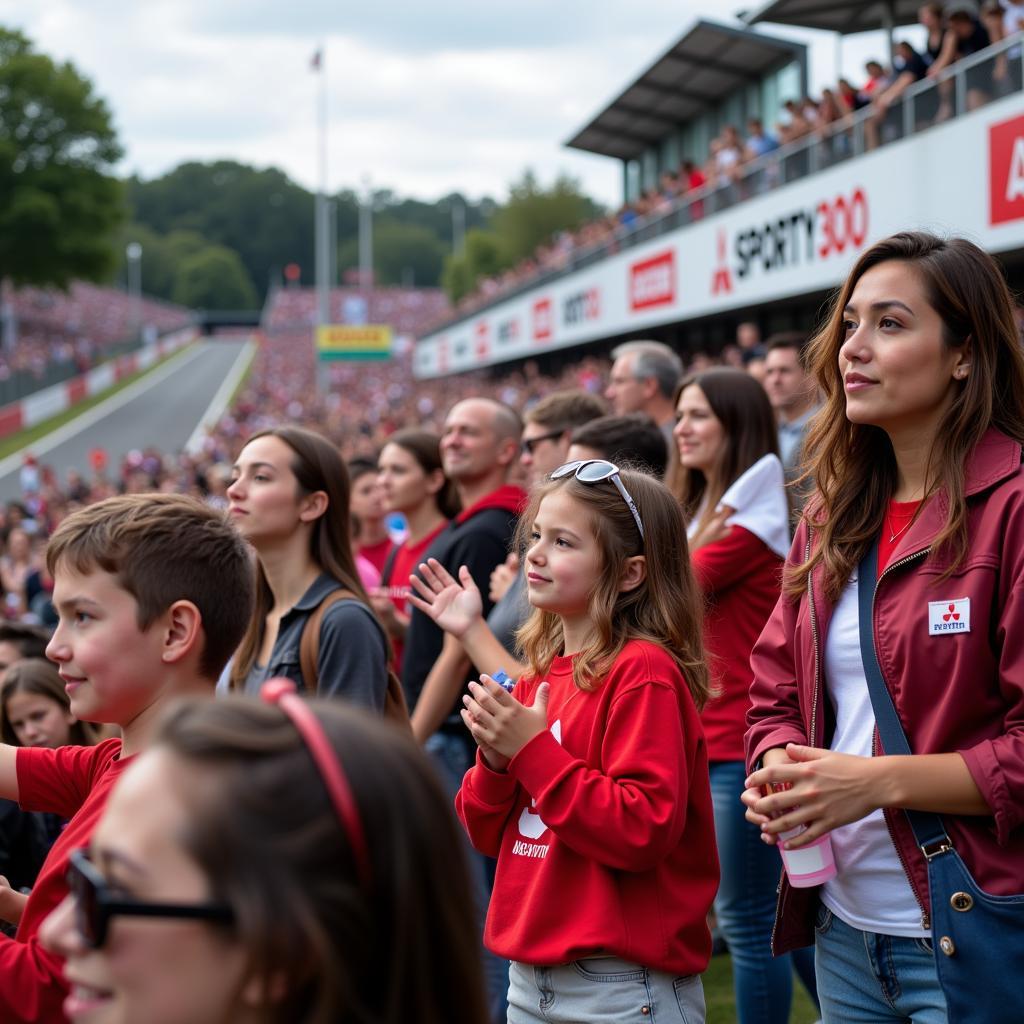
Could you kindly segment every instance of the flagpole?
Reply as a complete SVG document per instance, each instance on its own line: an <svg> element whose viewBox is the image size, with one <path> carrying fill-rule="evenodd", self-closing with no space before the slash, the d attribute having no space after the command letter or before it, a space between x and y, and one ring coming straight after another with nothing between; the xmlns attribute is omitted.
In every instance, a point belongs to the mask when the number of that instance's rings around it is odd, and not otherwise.
<svg viewBox="0 0 1024 1024"><path fill-rule="evenodd" d="M328 324L330 320L329 302L330 240L327 213L327 134L328 130L327 111L326 57L326 46L322 41L315 57L315 67L319 80L318 105L318 168L319 180L315 211L315 268L317 303L317 324Z"/></svg>

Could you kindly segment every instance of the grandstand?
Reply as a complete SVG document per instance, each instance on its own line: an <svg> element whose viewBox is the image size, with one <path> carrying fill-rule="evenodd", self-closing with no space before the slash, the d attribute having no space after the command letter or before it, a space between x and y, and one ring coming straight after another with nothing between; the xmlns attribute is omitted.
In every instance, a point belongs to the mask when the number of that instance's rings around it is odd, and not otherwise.
<svg viewBox="0 0 1024 1024"><path fill-rule="evenodd" d="M820 320L823 301L863 249L894 231L917 227L969 236L1004 261L1013 282L1024 263L1024 50L1019 36L1002 40L910 85L883 114L873 99L899 76L885 69L858 88L842 80L815 102L808 98L803 47L759 32L699 21L569 140L569 145L621 162L624 205L604 220L553 240L524 265L485 285L450 318L434 326L415 346L415 374L420 380L544 356L552 365L633 336L656 337L686 353L719 352L742 321L755 320L763 333L806 328ZM749 16L817 28L826 8L835 15L828 26L843 31L890 28L915 17L905 6L862 4L804 4L779 0ZM748 133L745 142L734 128L752 120L760 121L772 145Z"/></svg>
<svg viewBox="0 0 1024 1024"><path fill-rule="evenodd" d="M364 322L390 325L396 335L421 336L429 324L450 313L450 305L442 289L387 287L362 288L336 287L329 292L329 318L331 323L345 323L352 319L353 310L357 311ZM310 328L317 323L316 291L312 288L278 287L269 292L263 313L262 326L264 332Z"/></svg>
<svg viewBox="0 0 1024 1024"><path fill-rule="evenodd" d="M67 290L31 288L11 289L7 297L17 325L17 343L12 349L0 351L0 405L83 372L105 359L138 345L140 337L154 337L178 330L192 323L193 313L184 307L147 298L137 300L121 290L74 281Z"/></svg>

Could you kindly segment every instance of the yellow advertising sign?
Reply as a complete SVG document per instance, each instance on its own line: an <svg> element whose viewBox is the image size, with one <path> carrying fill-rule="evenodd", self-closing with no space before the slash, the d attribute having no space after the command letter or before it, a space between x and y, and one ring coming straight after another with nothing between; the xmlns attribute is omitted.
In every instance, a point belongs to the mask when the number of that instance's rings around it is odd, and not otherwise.
<svg viewBox="0 0 1024 1024"><path fill-rule="evenodd" d="M316 328L316 347L318 360L323 361L348 360L383 360L391 358L392 332L390 325L323 325Z"/></svg>

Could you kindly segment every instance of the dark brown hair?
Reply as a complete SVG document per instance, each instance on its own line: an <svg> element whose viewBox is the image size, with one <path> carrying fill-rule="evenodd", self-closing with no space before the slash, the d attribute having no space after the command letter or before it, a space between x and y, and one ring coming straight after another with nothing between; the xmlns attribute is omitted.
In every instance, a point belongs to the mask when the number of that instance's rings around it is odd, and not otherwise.
<svg viewBox="0 0 1024 1024"><path fill-rule="evenodd" d="M427 476L438 471L445 475L440 453L440 439L438 435L430 431L415 429L405 429L397 432L387 438L384 445L394 444L410 454ZM438 509L441 515L448 519L453 519L461 510L461 504L453 481L445 477L445 484L435 496Z"/></svg>
<svg viewBox="0 0 1024 1024"><path fill-rule="evenodd" d="M674 401L677 406L684 389L692 385L699 386L712 411L723 427L724 443L718 469L715 475L715 493L711 493L706 475L698 470L689 470L679 465L673 467L669 487L682 506L687 522L691 521L704 502L704 516L712 516L722 496L731 484L766 454L779 454L776 420L767 395L760 383L747 372L733 368L717 367L689 375L679 384Z"/></svg>
<svg viewBox="0 0 1024 1024"><path fill-rule="evenodd" d="M245 543L223 513L184 495L146 493L112 497L79 510L65 518L49 542L46 553L47 568L53 576L64 566L83 574L99 569L112 575L137 602L137 620L140 630L145 630L177 600L193 602L201 616L204 640L198 669L206 678L217 679L252 617L253 589L251 558Z"/></svg>
<svg viewBox="0 0 1024 1024"><path fill-rule="evenodd" d="M178 786L191 810L181 842L209 879L212 898L228 902L235 911L234 933L247 954L249 974L269 996L264 1019L275 1024L405 1024L411 1013L418 1024L483 1024L487 1022L474 911L462 842L449 803L426 759L413 740L362 711L329 701L309 701L349 781L368 844L372 879L360 882L351 848L317 768L291 720L278 708L236 695L220 701L186 701L176 706L164 721L156 743L196 770L176 773L169 784Z"/></svg>
<svg viewBox="0 0 1024 1024"><path fill-rule="evenodd" d="M971 453L990 426L1024 444L1024 359L1014 318L1013 301L998 263L978 246L962 238L943 239L925 232L903 232L878 242L860 256L835 298L828 321L811 342L809 364L826 399L820 412L810 422L804 449L809 455L808 474L819 492L807 510L818 540L808 561L785 572L784 590L792 597L803 592L814 566L824 565L826 594L836 600L851 573L881 529L885 512L896 486L896 463L888 435L878 427L848 421L838 353L845 339L845 311L857 283L868 270L888 261L903 261L920 276L927 300L942 321L944 343L958 349L971 340L970 372L965 380L956 383L957 393L938 428L930 455L926 494L943 491L947 522L932 546L933 553L943 549L950 558L950 573L960 562L968 549L964 467Z"/></svg>
<svg viewBox="0 0 1024 1024"><path fill-rule="evenodd" d="M646 640L663 648L676 662L686 681L698 709L707 701L710 687L702 640L702 601L690 565L685 526L679 505L662 483L646 473L622 469L620 479L636 503L646 533L643 541L626 502L610 481L592 485L579 482L573 476L543 482L533 489L528 507L518 523L517 544L520 550L527 550L542 499L560 489L580 505L600 549L600 583L590 597L589 616L595 628L594 642L573 661L574 684L587 691L600 684L629 640ZM534 675L544 676L555 657L563 653L563 626L558 615L535 608L516 637ZM646 570L643 582L637 588L621 593L618 584L628 558L645 554Z"/></svg>
<svg viewBox="0 0 1024 1024"><path fill-rule="evenodd" d="M660 479L664 475L669 458L669 452L664 435L653 419L644 412L626 414L602 416L576 428L571 435L571 442L600 452L601 457L620 465L628 464L631 468L643 470Z"/></svg>
<svg viewBox="0 0 1024 1024"><path fill-rule="evenodd" d="M293 451L290 467L296 479L299 497L323 491L327 498L327 507L310 532L310 555L314 563L325 573L355 595L369 607L369 598L358 574L352 549L349 527L350 480L345 465L337 449L325 438L315 432L295 427L278 427L255 433L246 442L246 446L261 437L277 437ZM263 638L267 617L273 605L273 597L262 566L257 559L255 566L255 610L248 623L232 665L230 688L240 687L255 663Z"/></svg>
<svg viewBox="0 0 1024 1024"><path fill-rule="evenodd" d="M9 717L8 702L12 696L18 693L32 694L49 700L60 706L63 711L70 713L70 702L63 682L55 665L43 658L27 658L10 664L0 677L0 738L4 743L14 746L21 746ZM80 746L93 745L99 738L99 732L93 725L76 719L69 727L69 744Z"/></svg>
<svg viewBox="0 0 1024 1024"><path fill-rule="evenodd" d="M524 416L525 423L535 423L549 430L566 432L607 414L608 408L603 399L581 389L567 389L549 394L527 410Z"/></svg>
<svg viewBox="0 0 1024 1024"><path fill-rule="evenodd" d="M9 643L15 647L22 658L36 658L45 659L45 650L50 638L50 632L43 627L19 622L0 622L0 643Z"/></svg>

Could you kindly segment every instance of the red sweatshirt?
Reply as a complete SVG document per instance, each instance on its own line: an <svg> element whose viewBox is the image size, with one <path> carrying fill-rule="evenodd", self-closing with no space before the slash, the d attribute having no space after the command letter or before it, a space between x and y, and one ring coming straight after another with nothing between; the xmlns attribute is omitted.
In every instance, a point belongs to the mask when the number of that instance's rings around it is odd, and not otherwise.
<svg viewBox="0 0 1024 1024"><path fill-rule="evenodd" d="M121 741L113 738L91 747L22 748L17 751L16 767L19 787L19 804L25 810L54 812L70 820L48 854L22 915L15 940L0 936L0 1020L7 1024L56 1024L65 1020L61 1007L67 992L63 977L63 961L39 946L38 931L43 919L68 895L65 879L70 851L88 844L114 783L131 759L119 760Z"/></svg>
<svg viewBox="0 0 1024 1024"><path fill-rule="evenodd" d="M700 721L685 681L671 657L656 645L636 640L628 643L606 679L593 691L579 691L572 681L572 658L557 658L545 678L550 684L547 729L522 748L504 773L491 770L479 755L456 798L456 808L476 849L499 860L487 921L484 943L498 955L526 963L549 966L597 954L614 955L650 968L683 975L700 973L708 966L711 944L706 919L719 879L705 744ZM525 675L513 695L530 706L540 680Z"/></svg>

